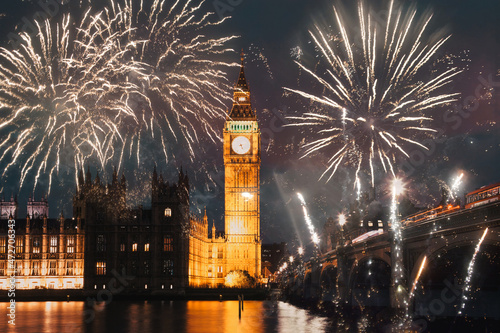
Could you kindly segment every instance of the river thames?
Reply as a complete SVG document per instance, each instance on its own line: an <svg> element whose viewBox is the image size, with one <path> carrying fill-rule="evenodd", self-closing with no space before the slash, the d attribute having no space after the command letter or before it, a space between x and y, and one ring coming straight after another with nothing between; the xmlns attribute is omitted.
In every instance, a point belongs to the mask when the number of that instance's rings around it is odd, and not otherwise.
<svg viewBox="0 0 500 333"><path fill-rule="evenodd" d="M267 332L297 333L302 332L332 332L331 322L327 318L315 315L308 311L283 302L259 301L245 301L241 319L238 313L238 301L142 301L138 302L124 301L113 301L108 304L97 304L90 308L86 306L85 302L17 302L15 326L7 324L7 309L8 303L0 303L0 315L2 319L0 326L0 332L40 333L45 332L71 333L86 332L98 333L111 332L174 332L227 333L250 332L254 333Z"/></svg>

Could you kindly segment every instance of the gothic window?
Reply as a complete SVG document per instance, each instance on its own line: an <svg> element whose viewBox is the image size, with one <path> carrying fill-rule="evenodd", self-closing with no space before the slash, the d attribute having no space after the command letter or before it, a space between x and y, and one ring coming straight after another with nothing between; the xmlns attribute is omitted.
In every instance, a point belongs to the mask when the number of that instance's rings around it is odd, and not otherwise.
<svg viewBox="0 0 500 333"><path fill-rule="evenodd" d="M174 264L173 260L172 260L168 259L170 260L163 260L163 266L162 273L167 276L173 276L174 270Z"/></svg>
<svg viewBox="0 0 500 333"><path fill-rule="evenodd" d="M33 249L33 253L40 253L40 238L38 237L34 237L32 243Z"/></svg>
<svg viewBox="0 0 500 333"><path fill-rule="evenodd" d="M166 217L170 217L172 216L172 212L171 208L166 208L164 212L164 216Z"/></svg>
<svg viewBox="0 0 500 333"><path fill-rule="evenodd" d="M174 250L173 247L173 240L172 235L164 235L164 242L163 251L167 252L171 252Z"/></svg>
<svg viewBox="0 0 500 333"><path fill-rule="evenodd" d="M57 264L55 260L53 260L49 262L49 275L53 276L56 275L57 275L56 268L57 267L56 264Z"/></svg>
<svg viewBox="0 0 500 333"><path fill-rule="evenodd" d="M137 242L134 241L132 245L132 252L137 252L138 246Z"/></svg>
<svg viewBox="0 0 500 333"><path fill-rule="evenodd" d="M144 244L144 250L145 252L149 252L150 248L150 245L149 240L148 242Z"/></svg>
<svg viewBox="0 0 500 333"><path fill-rule="evenodd" d="M75 240L74 236L68 236L67 239L67 253L74 253L75 251Z"/></svg>
<svg viewBox="0 0 500 333"><path fill-rule="evenodd" d="M50 236L50 247L49 249L50 253L57 253L57 242L58 244L57 236Z"/></svg>
<svg viewBox="0 0 500 333"><path fill-rule="evenodd" d="M73 275L74 275L74 262L72 260L68 260L67 262L66 260L66 275L70 276Z"/></svg>
<svg viewBox="0 0 500 333"><path fill-rule="evenodd" d="M16 276L24 275L23 272L23 265L22 261L17 261L16 260L15 265L16 273L15 271Z"/></svg>
<svg viewBox="0 0 500 333"><path fill-rule="evenodd" d="M131 266L131 271L132 275L137 275L137 263L134 259L134 261L132 261Z"/></svg>
<svg viewBox="0 0 500 333"><path fill-rule="evenodd" d="M219 247L218 250L218 258L221 259L223 258L223 251L222 247Z"/></svg>
<svg viewBox="0 0 500 333"><path fill-rule="evenodd" d="M149 261L144 261L144 275L149 275L150 273L150 266Z"/></svg>
<svg viewBox="0 0 500 333"><path fill-rule="evenodd" d="M6 275L5 268L6 262L2 260L0 262L0 276L2 276Z"/></svg>
<svg viewBox="0 0 500 333"><path fill-rule="evenodd" d="M104 261L100 261L96 262L96 275L106 275L106 262Z"/></svg>
<svg viewBox="0 0 500 333"><path fill-rule="evenodd" d="M218 266L217 274L217 278L221 278L223 277L223 273L222 266Z"/></svg>
<svg viewBox="0 0 500 333"><path fill-rule="evenodd" d="M0 253L6 253L6 246L7 242L6 241L7 237L6 236L2 236L1 238L0 236Z"/></svg>
<svg viewBox="0 0 500 333"><path fill-rule="evenodd" d="M96 247L97 252L105 252L106 250L106 240L104 236L104 235L101 234L97 236Z"/></svg>
<svg viewBox="0 0 500 333"><path fill-rule="evenodd" d="M20 254L24 252L24 239L21 237L17 237L16 240L16 254Z"/></svg>
<svg viewBox="0 0 500 333"><path fill-rule="evenodd" d="M126 250L126 241L124 237L122 237L120 243L120 251L123 252Z"/></svg>
<svg viewBox="0 0 500 333"><path fill-rule="evenodd" d="M31 274L33 276L35 276L39 275L39 261L32 261Z"/></svg>

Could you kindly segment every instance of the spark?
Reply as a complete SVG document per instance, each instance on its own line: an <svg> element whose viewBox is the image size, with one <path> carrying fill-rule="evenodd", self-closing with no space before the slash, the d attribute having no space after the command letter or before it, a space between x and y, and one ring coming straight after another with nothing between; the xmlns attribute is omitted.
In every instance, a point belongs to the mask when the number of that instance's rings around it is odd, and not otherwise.
<svg viewBox="0 0 500 333"><path fill-rule="evenodd" d="M357 165L355 176L355 188L359 186L359 174L368 164L372 187L374 183L375 162L380 162L385 173L390 172L394 177L398 155L409 157L409 149L416 146L427 149L419 140L419 136L429 136L436 131L430 127L433 117L426 115L427 111L446 105L456 100L458 93L440 93L440 88L447 86L460 71L456 68L437 73L431 80L421 80L428 74L431 60L450 36L427 42L425 35L430 34L427 30L431 16L425 15L418 21L416 8L405 12L390 1L389 14L382 28L379 24L380 19L361 2L358 6L359 29L361 33L360 43L352 43L358 28L351 24L352 20L341 16L337 7L333 8L337 30L316 25L308 31L320 58L319 67L313 71L299 61L295 61L299 68L310 76L322 88L323 94L318 94L285 87L285 90L309 101L317 111L309 111L301 116L288 117L295 122L286 126L301 126L313 128L314 136L303 145L304 151L303 157L322 152L329 156L325 172L320 177L328 182L342 165Z"/></svg>

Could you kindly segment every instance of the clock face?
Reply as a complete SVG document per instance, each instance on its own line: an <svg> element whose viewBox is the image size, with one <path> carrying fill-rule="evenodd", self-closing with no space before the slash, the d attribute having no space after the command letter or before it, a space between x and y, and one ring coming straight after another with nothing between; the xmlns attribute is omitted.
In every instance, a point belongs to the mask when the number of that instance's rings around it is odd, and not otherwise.
<svg viewBox="0 0 500 333"><path fill-rule="evenodd" d="M243 154L247 153L250 149L250 142L248 138L243 136L237 136L232 142L232 150L238 154Z"/></svg>

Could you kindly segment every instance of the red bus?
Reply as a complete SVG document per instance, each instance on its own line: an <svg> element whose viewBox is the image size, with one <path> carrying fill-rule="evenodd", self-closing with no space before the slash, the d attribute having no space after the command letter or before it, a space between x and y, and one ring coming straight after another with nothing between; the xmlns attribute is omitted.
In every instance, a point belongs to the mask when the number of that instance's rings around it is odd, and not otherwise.
<svg viewBox="0 0 500 333"><path fill-rule="evenodd" d="M500 182L492 185L484 186L478 189L467 194L465 198L466 202L465 203L465 209L472 208L493 202L500 200L499 188L500 190Z"/></svg>

